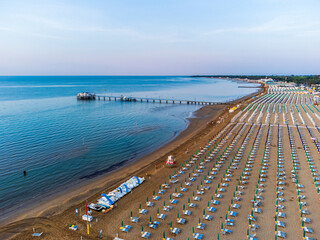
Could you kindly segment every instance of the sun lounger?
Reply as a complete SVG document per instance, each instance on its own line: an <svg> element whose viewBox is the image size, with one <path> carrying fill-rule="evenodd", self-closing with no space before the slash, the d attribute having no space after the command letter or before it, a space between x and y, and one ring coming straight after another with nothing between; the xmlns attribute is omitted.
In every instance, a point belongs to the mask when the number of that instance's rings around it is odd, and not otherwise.
<svg viewBox="0 0 320 240"><path fill-rule="evenodd" d="M166 217L166 215L164 214L159 214L157 217L160 219L164 220Z"/></svg>
<svg viewBox="0 0 320 240"><path fill-rule="evenodd" d="M208 211L214 213L216 210L216 208L212 207L208 207Z"/></svg>
<svg viewBox="0 0 320 240"><path fill-rule="evenodd" d="M282 218L286 218L286 214L282 212L278 212L277 216Z"/></svg>
<svg viewBox="0 0 320 240"><path fill-rule="evenodd" d="M255 208L252 210L256 213L262 213L262 210L259 208Z"/></svg>
<svg viewBox="0 0 320 240"><path fill-rule="evenodd" d="M220 203L218 200L214 200L213 199L212 204L217 205L221 204Z"/></svg>
<svg viewBox="0 0 320 240"><path fill-rule="evenodd" d="M231 207L235 209L239 209L240 207L240 205L238 204L232 204L232 206Z"/></svg>
<svg viewBox="0 0 320 240"><path fill-rule="evenodd" d="M157 201L161 199L160 198L159 196L153 196L153 200Z"/></svg>
<svg viewBox="0 0 320 240"><path fill-rule="evenodd" d="M233 211L229 211L228 215L229 213L229 217L230 216L236 217L238 215L237 212Z"/></svg>
<svg viewBox="0 0 320 240"><path fill-rule="evenodd" d="M195 233L194 235L193 233L193 238L199 240L203 239L204 235L203 234Z"/></svg>
<svg viewBox="0 0 320 240"><path fill-rule="evenodd" d="M141 235L142 238L149 239L151 237L151 233L147 232L143 232Z"/></svg>
<svg viewBox="0 0 320 240"><path fill-rule="evenodd" d="M196 208L197 206L197 204L193 203L188 203L188 206L192 208Z"/></svg>
<svg viewBox="0 0 320 240"><path fill-rule="evenodd" d="M308 233L313 233L313 229L310 227L303 227L303 230Z"/></svg>
<svg viewBox="0 0 320 240"><path fill-rule="evenodd" d="M38 233L33 233L32 236L35 237L42 237L40 236L44 233L42 232Z"/></svg>
<svg viewBox="0 0 320 240"><path fill-rule="evenodd" d="M215 194L215 197L222 199L223 197L223 195L221 194Z"/></svg>
<svg viewBox="0 0 320 240"><path fill-rule="evenodd" d="M148 213L148 210L144 209L140 209L139 212L140 214L144 214L144 215Z"/></svg>
<svg viewBox="0 0 320 240"><path fill-rule="evenodd" d="M178 224L180 224L184 225L186 222L187 221L183 218L178 218L177 221Z"/></svg>
<svg viewBox="0 0 320 240"><path fill-rule="evenodd" d="M232 232L232 231L228 229L222 229L223 236L224 235L233 233Z"/></svg>
<svg viewBox="0 0 320 240"><path fill-rule="evenodd" d="M285 228L286 226L285 222L281 221L277 221L276 224L277 226Z"/></svg>
<svg viewBox="0 0 320 240"><path fill-rule="evenodd" d="M181 231L182 230L178 228L174 228L171 230L171 234L172 233L176 235L180 233Z"/></svg>
<svg viewBox="0 0 320 240"><path fill-rule="evenodd" d="M277 231L276 234L276 236L282 238L286 238L286 233L282 231Z"/></svg>
<svg viewBox="0 0 320 240"><path fill-rule="evenodd" d="M193 213L189 210L185 210L184 212L183 210L183 214L189 216Z"/></svg>
<svg viewBox="0 0 320 240"><path fill-rule="evenodd" d="M206 215L205 214L204 219L209 221L213 220L213 216L211 215Z"/></svg>
<svg viewBox="0 0 320 240"><path fill-rule="evenodd" d="M182 196L182 194L180 193L173 193L172 196L177 198L181 198Z"/></svg>
<svg viewBox="0 0 320 240"><path fill-rule="evenodd" d="M235 225L234 222L226 222L226 225L229 226L234 226Z"/></svg>
<svg viewBox="0 0 320 240"><path fill-rule="evenodd" d="M120 230L123 232L129 233L128 232L133 228L129 225L125 225L124 227L120 227Z"/></svg>
<svg viewBox="0 0 320 240"><path fill-rule="evenodd" d="M170 203L173 204L177 204L178 202L178 200L174 199L170 200Z"/></svg>
<svg viewBox="0 0 320 240"><path fill-rule="evenodd" d="M196 196L192 198L194 199L193 200L197 201L201 201L201 198Z"/></svg>
<svg viewBox="0 0 320 240"><path fill-rule="evenodd" d="M131 222L136 223L139 221L139 218L135 217L131 217Z"/></svg>
<svg viewBox="0 0 320 240"><path fill-rule="evenodd" d="M154 205L154 203L149 201L149 202L146 203L146 206L151 207L155 206Z"/></svg>

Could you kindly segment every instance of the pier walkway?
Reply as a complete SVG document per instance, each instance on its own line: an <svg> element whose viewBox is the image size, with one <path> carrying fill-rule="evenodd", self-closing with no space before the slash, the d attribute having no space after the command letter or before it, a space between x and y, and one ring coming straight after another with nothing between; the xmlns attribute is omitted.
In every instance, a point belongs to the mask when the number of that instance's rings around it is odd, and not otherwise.
<svg viewBox="0 0 320 240"><path fill-rule="evenodd" d="M180 104L184 104L203 105L211 105L224 104L224 103L209 101L186 100L168 99L154 98L150 98L132 97L128 97L129 101L134 102L142 102L153 103ZM123 100L123 96L111 96L99 95L95 95L95 100L110 101L125 101Z"/></svg>

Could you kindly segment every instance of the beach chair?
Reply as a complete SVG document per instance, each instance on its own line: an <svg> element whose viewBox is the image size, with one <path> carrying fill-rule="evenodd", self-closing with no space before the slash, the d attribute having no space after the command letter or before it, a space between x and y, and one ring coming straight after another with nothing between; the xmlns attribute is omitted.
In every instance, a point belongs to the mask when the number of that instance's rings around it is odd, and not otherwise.
<svg viewBox="0 0 320 240"><path fill-rule="evenodd" d="M216 210L216 208L212 207L208 207L208 211L214 213Z"/></svg>
<svg viewBox="0 0 320 240"><path fill-rule="evenodd" d="M276 224L277 226L285 228L286 226L285 222L281 221L277 221Z"/></svg>
<svg viewBox="0 0 320 240"><path fill-rule="evenodd" d="M255 208L252 210L256 213L262 213L262 210L259 208Z"/></svg>
<svg viewBox="0 0 320 240"><path fill-rule="evenodd" d="M198 223L197 227L195 228L202 230L204 230L206 228L206 224L202 223Z"/></svg>
<svg viewBox="0 0 320 240"><path fill-rule="evenodd" d="M243 200L239 197L234 197L234 201L236 201L237 202Z"/></svg>
<svg viewBox="0 0 320 240"><path fill-rule="evenodd" d="M199 233L194 233L193 236L194 239L201 240L203 239L204 235Z"/></svg>
<svg viewBox="0 0 320 240"><path fill-rule="evenodd" d="M188 206L192 208L196 208L197 206L197 204L195 203L188 203Z"/></svg>
<svg viewBox="0 0 320 240"><path fill-rule="evenodd" d="M189 182L185 182L186 187L187 186L191 186L192 184Z"/></svg>
<svg viewBox="0 0 320 240"><path fill-rule="evenodd" d="M220 199L224 198L223 197L223 195L221 194L215 194L215 198L216 197Z"/></svg>
<svg viewBox="0 0 320 240"><path fill-rule="evenodd" d="M238 204L232 204L232 206L231 207L235 209L239 209L240 207L240 205Z"/></svg>
<svg viewBox="0 0 320 240"><path fill-rule="evenodd" d="M164 220L166 217L166 215L164 214L160 214L156 217L159 219L160 219Z"/></svg>
<svg viewBox="0 0 320 240"><path fill-rule="evenodd" d="M183 218L178 218L177 221L178 224L180 224L184 225L186 222L187 221Z"/></svg>
<svg viewBox="0 0 320 240"><path fill-rule="evenodd" d="M282 212L278 212L277 215L278 217L282 218L286 218L286 214Z"/></svg>
<svg viewBox="0 0 320 240"><path fill-rule="evenodd" d="M178 182L180 180L178 179L172 179L171 178L170 183L174 184Z"/></svg>
<svg viewBox="0 0 320 240"><path fill-rule="evenodd" d="M228 229L224 229L226 228L222 229L222 233L223 235L232 234L232 231Z"/></svg>
<svg viewBox="0 0 320 240"><path fill-rule="evenodd" d="M226 192L226 189L224 188L219 188L218 191L221 192Z"/></svg>
<svg viewBox="0 0 320 240"><path fill-rule="evenodd" d="M161 199L160 198L159 196L153 196L153 200L157 201Z"/></svg>
<svg viewBox="0 0 320 240"><path fill-rule="evenodd" d="M173 193L172 196L177 198L181 198L182 196L182 194L180 193Z"/></svg>
<svg viewBox="0 0 320 240"><path fill-rule="evenodd" d="M151 237L151 233L147 232L142 232L141 237L147 239L149 239Z"/></svg>
<svg viewBox="0 0 320 240"><path fill-rule="evenodd" d="M238 215L237 212L233 211L230 211L228 212L229 216L236 217Z"/></svg>
<svg viewBox="0 0 320 240"><path fill-rule="evenodd" d="M180 190L182 192L186 192L187 190L187 188L181 187Z"/></svg>
<svg viewBox="0 0 320 240"><path fill-rule="evenodd" d="M181 229L177 228L172 228L171 231L171 233L176 235L180 233L181 231Z"/></svg>
<svg viewBox="0 0 320 240"><path fill-rule="evenodd" d="M254 221L255 222L256 221L256 217L252 215L248 215L248 220Z"/></svg>
<svg viewBox="0 0 320 240"><path fill-rule="evenodd" d="M140 214L144 214L144 215L148 213L148 210L144 209L140 209L139 212Z"/></svg>
<svg viewBox="0 0 320 240"><path fill-rule="evenodd" d="M136 223L140 222L139 221L139 218L137 217L131 217L131 222Z"/></svg>
<svg viewBox="0 0 320 240"><path fill-rule="evenodd" d="M199 195L203 195L204 193L204 191L197 191L198 196Z"/></svg>
<svg viewBox="0 0 320 240"><path fill-rule="evenodd" d="M161 191L160 189L158 193L162 195L166 192L164 189L161 189Z"/></svg>
<svg viewBox="0 0 320 240"><path fill-rule="evenodd" d="M308 233L313 233L314 232L312 228L310 227L303 227L303 230Z"/></svg>
<svg viewBox="0 0 320 240"><path fill-rule="evenodd" d="M149 223L148 226L153 229L155 229L159 226L158 225L151 223Z"/></svg>
<svg viewBox="0 0 320 240"><path fill-rule="evenodd" d="M212 204L217 205L219 205L221 203L217 200L212 200Z"/></svg>
<svg viewBox="0 0 320 240"><path fill-rule="evenodd" d="M282 231L277 231L276 234L276 236L282 238L286 238L286 233Z"/></svg>
<svg viewBox="0 0 320 240"><path fill-rule="evenodd" d="M124 225L126 226L120 227L120 229L121 231L127 233L133 228L129 225Z"/></svg>
<svg viewBox="0 0 320 240"><path fill-rule="evenodd" d="M196 196L192 198L194 199L193 200L197 201L201 201L201 198L197 196Z"/></svg>
<svg viewBox="0 0 320 240"><path fill-rule="evenodd" d="M213 216L211 215L205 215L204 218L205 220L209 221L213 220Z"/></svg>
<svg viewBox="0 0 320 240"><path fill-rule="evenodd" d="M40 236L44 233L42 232L38 233L33 233L32 236L35 237L42 237Z"/></svg>
<svg viewBox="0 0 320 240"><path fill-rule="evenodd" d="M301 207L307 206L307 202L301 202L299 203Z"/></svg>
<svg viewBox="0 0 320 240"><path fill-rule="evenodd" d="M259 226L256 224L251 224L250 227L251 231L254 231L255 232L258 228L259 230Z"/></svg>
<svg viewBox="0 0 320 240"><path fill-rule="evenodd" d="M163 209L164 211L169 212L173 209L172 208L171 206L164 206Z"/></svg>
<svg viewBox="0 0 320 240"><path fill-rule="evenodd" d="M183 214L189 216L193 213L189 210L185 210L184 212L183 210Z"/></svg>
<svg viewBox="0 0 320 240"><path fill-rule="evenodd" d="M146 203L146 206L149 207L153 207L154 205L154 203L150 201Z"/></svg>
<svg viewBox="0 0 320 240"><path fill-rule="evenodd" d="M173 204L177 204L178 202L178 200L174 199L170 200L170 203Z"/></svg>

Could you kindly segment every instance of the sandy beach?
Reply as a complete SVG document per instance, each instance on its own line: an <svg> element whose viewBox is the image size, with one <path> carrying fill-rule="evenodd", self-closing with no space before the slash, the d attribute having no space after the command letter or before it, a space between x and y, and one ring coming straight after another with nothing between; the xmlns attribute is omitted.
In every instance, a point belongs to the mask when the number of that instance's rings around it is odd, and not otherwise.
<svg viewBox="0 0 320 240"><path fill-rule="evenodd" d="M175 156L179 165L188 158L201 146L207 142L210 138L224 127L236 113L228 114L228 108L241 102L243 107L252 96L248 96L226 104L210 106L205 106L195 112L194 118L189 119L190 123L188 127L172 141L149 155L131 164L99 177L93 179L75 189L63 191L48 199L37 200L34 205L28 209L24 209L22 214L14 215L5 222L12 222L6 225L4 221L0 230L0 238L28 239L30 234L30 240L33 227L38 231L45 231L44 239L77 239L77 235L81 235L80 231L76 233L70 232L66 226L75 220L74 208L80 208L80 215L85 212L85 199L89 202L95 202L102 192L107 192L113 189L125 180L134 175L146 177L146 181L129 195L119 201L115 209L106 214L99 213L99 223L108 222L121 218L121 214L128 208L145 201L140 198L147 193L151 196L153 187L158 185L174 171L164 166L164 160L171 154ZM108 225L104 228L103 235L110 240L116 231L116 224ZM97 235L97 230L95 226L92 229L92 235L85 237L90 239ZM220 117L222 122L217 123Z"/></svg>

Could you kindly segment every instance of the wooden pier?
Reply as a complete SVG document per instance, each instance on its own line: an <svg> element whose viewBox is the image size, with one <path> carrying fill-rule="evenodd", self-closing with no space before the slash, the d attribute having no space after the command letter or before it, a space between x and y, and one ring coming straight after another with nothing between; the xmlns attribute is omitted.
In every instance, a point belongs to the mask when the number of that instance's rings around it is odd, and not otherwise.
<svg viewBox="0 0 320 240"><path fill-rule="evenodd" d="M139 102L156 103L175 104L180 104L199 105L210 105L223 104L223 103L208 101L185 100L169 99L151 98L131 97L130 96L131 101L129 102ZM121 101L125 102L122 100L122 96L111 96L99 95L95 95L95 100L106 101Z"/></svg>

